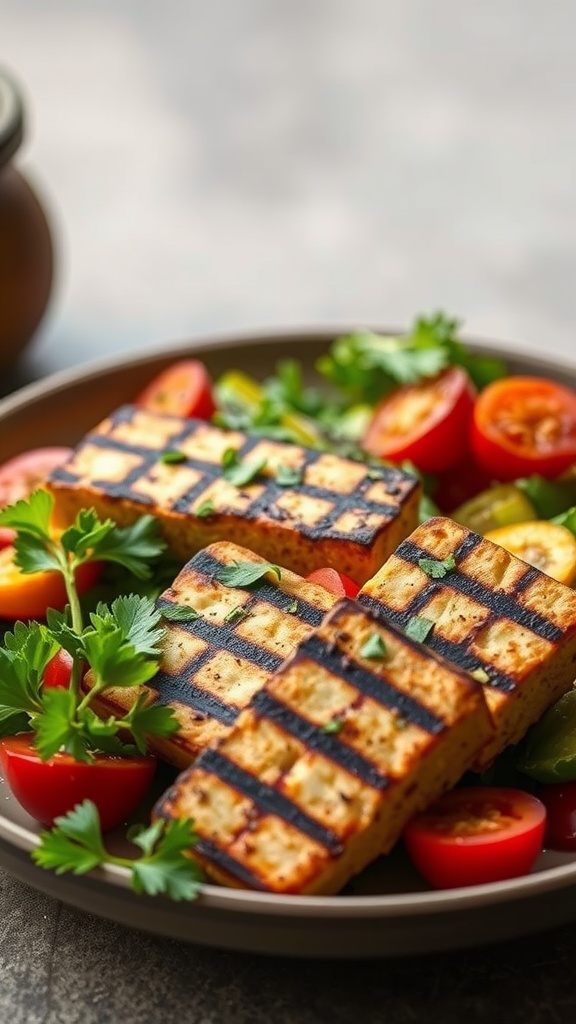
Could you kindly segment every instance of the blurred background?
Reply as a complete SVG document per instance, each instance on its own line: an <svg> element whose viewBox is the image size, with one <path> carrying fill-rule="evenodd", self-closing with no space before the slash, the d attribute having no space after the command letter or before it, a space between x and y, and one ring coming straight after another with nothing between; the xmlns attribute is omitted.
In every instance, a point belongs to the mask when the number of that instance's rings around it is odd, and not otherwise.
<svg viewBox="0 0 576 1024"><path fill-rule="evenodd" d="M470 5L454 0L70 0L1 0L0 64L11 71L23 90L27 113L27 136L15 159L49 211L56 250L56 275L51 305L26 361L26 375L36 377L60 367L214 331L306 324L407 325L415 314L441 308L464 319L468 334L501 339L536 350L570 352L574 345L576 226L576 156L574 46L576 7L567 0L488 0Z"/></svg>

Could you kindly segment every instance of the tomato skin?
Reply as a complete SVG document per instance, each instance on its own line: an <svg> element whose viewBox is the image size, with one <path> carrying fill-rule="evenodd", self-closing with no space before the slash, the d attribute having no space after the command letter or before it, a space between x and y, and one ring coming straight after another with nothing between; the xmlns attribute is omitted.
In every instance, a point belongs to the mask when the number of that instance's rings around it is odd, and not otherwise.
<svg viewBox="0 0 576 1024"><path fill-rule="evenodd" d="M210 420L216 408L212 389L212 383L205 365L199 360L189 359L176 362L160 373L145 387L135 400L135 404L151 411L184 417L191 417L203 420Z"/></svg>
<svg viewBox="0 0 576 1024"><path fill-rule="evenodd" d="M472 451L479 464L497 480L506 481L535 474L550 478L558 477L576 461L576 392L550 381L541 378L515 376L496 381L482 391L475 404L471 432Z"/></svg>
<svg viewBox="0 0 576 1024"><path fill-rule="evenodd" d="M448 471L438 475L436 488L433 493L433 500L444 514L448 514L481 492L488 489L493 481L491 477L469 454L466 458Z"/></svg>
<svg viewBox="0 0 576 1024"><path fill-rule="evenodd" d="M61 446L51 446L32 449L11 458L0 466L0 509L4 507L26 497L45 481L46 477L51 470L64 463L72 453L72 448ZM15 531L6 527L0 527L0 549L12 544L15 536Z"/></svg>
<svg viewBox="0 0 576 1024"><path fill-rule="evenodd" d="M355 582L345 575L330 567L324 567L316 570L306 576L306 580L321 586L331 593L339 597L347 596L353 598L357 596L360 588Z"/></svg>
<svg viewBox="0 0 576 1024"><path fill-rule="evenodd" d="M102 829L106 831L123 822L142 800L152 781L156 768L156 758L148 756L118 757L106 754L96 754L94 763L88 764L76 761L69 754L59 753L43 763L33 745L33 733L24 733L0 740L0 765L5 778L14 796L25 810L43 825L50 827L56 817L65 814L85 799L93 800L99 811Z"/></svg>
<svg viewBox="0 0 576 1024"><path fill-rule="evenodd" d="M413 862L424 878L435 888L450 888L489 883L519 876L529 872L542 849L546 819L546 809L539 799L521 790L489 787L472 787L453 790L447 793L428 809L411 820L404 831L404 841Z"/></svg>
<svg viewBox="0 0 576 1024"><path fill-rule="evenodd" d="M23 574L14 562L14 548L10 546L0 550L0 618L12 621L45 618L47 609L63 610L67 603L67 597L64 582L60 573L56 571ZM97 582L102 566L96 562L88 562L78 567L75 578L78 591L81 595Z"/></svg>
<svg viewBox="0 0 576 1024"><path fill-rule="evenodd" d="M469 449L469 435L476 391L467 373L460 366L451 366L434 378L427 379L418 384L402 386L385 397L377 406L362 443L366 451L381 458L397 462L410 459L422 472L435 473L445 471L461 462Z"/></svg>
<svg viewBox="0 0 576 1024"><path fill-rule="evenodd" d="M73 663L72 655L61 647L47 665L42 680L42 686L48 688L55 688L59 687L68 688L70 683Z"/></svg>
<svg viewBox="0 0 576 1024"><path fill-rule="evenodd" d="M576 781L541 785L538 789L538 797L545 804L547 815L545 842L546 846L553 849L571 851L576 850Z"/></svg>

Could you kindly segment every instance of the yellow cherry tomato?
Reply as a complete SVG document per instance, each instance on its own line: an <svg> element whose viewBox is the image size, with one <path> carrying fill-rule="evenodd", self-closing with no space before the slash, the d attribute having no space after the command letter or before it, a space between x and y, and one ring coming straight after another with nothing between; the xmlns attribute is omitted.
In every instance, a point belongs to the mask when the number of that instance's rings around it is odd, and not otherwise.
<svg viewBox="0 0 576 1024"><path fill-rule="evenodd" d="M576 539L569 529L545 520L535 520L516 523L491 530L485 533L485 537L564 584L571 585L576 578Z"/></svg>

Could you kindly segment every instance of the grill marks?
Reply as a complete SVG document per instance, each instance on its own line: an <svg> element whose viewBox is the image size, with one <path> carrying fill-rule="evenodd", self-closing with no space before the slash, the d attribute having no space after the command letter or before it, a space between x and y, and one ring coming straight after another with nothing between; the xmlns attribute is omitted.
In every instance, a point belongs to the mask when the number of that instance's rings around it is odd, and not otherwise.
<svg viewBox="0 0 576 1024"><path fill-rule="evenodd" d="M398 783L398 766L392 775L383 765L387 754L376 746L373 758L357 746L358 726L343 713L342 730L330 731L308 711L306 686L300 694L299 679L329 690L332 686L346 694L346 708L358 712L367 701L375 707L379 727L394 716L402 720L402 728L417 727L418 738L409 742L407 760L425 758L459 717L461 710L436 711L416 697L406 681L404 659L414 659L409 675L423 675L431 662L437 672L453 674L393 627L384 627L350 600L341 601L326 618L320 629L301 642L296 653L253 698L248 709L217 747L207 748L156 808L159 815L173 817L175 807L200 793L200 804L211 799L221 808L218 792L234 790L239 801L247 798L251 807L231 833L221 832L211 819L203 828L202 813L198 813L199 854L230 879L256 889L275 887L266 883L267 858L258 869L246 850L265 848L262 837L273 836L273 845L284 842L290 849L297 848L306 840L315 845L309 856L328 864L341 856L347 840L384 797L391 786L393 791ZM355 626L384 634L392 651L371 667L362 659ZM481 708L480 742L488 720L478 686L456 674L455 684L461 698ZM356 803L352 820L326 820L323 788L328 777L332 802ZM266 751L264 774L257 766L262 764L262 748ZM436 691L425 699L440 703ZM291 881L285 891L301 891Z"/></svg>
<svg viewBox="0 0 576 1024"><path fill-rule="evenodd" d="M305 514L297 517L299 533L313 540L329 534L335 539L350 540L351 531L338 529L337 523L345 513L354 513L356 517L353 533L355 543L370 546L383 527L397 517L405 499L416 491L418 484L412 476L394 468L382 468L380 478L385 489L385 498L376 500L368 494L376 482L366 472L351 490L334 490L305 481L310 469L322 469L328 457L322 452L286 445L287 451L300 453L300 464L304 477L303 481L288 488L279 486L274 477L265 471L247 486L239 489L244 497L241 518L253 521L265 516L278 522L291 517L282 504L282 498L288 492L326 504L328 510L314 522L307 522ZM184 447L192 453L194 436L204 434L207 429L224 438L225 433L202 422L187 420L170 435L169 442L161 448L130 442L117 435L131 423L139 410L127 405L111 415L106 432L93 432L84 439L85 445L137 458L139 464L126 471L121 480L93 479L90 485L117 500L125 500L140 505L153 506L154 499L138 490L138 484L150 478L163 450L180 450ZM192 515L192 507L209 487L222 477L221 460L214 461L206 450L206 456L190 454L173 468L175 473L180 468L192 469L201 474L200 479L192 484L186 492L165 505L166 511L184 515ZM229 444L237 449L239 460L247 458L262 441L261 437L234 433L234 437L242 439L239 445ZM68 468L55 469L51 479L57 484L74 485L80 477ZM215 508L214 513L240 514L234 508ZM177 427L181 423L174 418ZM342 459L343 467L348 460Z"/></svg>
<svg viewBox="0 0 576 1024"><path fill-rule="evenodd" d="M506 695L517 689L518 683L514 677L496 669L492 662L483 659L480 654L470 649L480 630L484 631L500 619L505 619L533 633L540 638L551 643L556 643L564 638L564 631L544 616L520 603L522 595L541 574L533 567L527 565L514 583L514 594L494 589L467 574L462 564L478 547L483 540L480 535L469 532L454 550L456 568L439 580L431 579L420 587L402 609L392 607L378 592L377 582L370 583L360 592L359 602L377 616L383 616L404 631L415 616L427 617L427 608L435 595L444 590L460 593L486 609L488 614L481 624L474 626L463 639L455 642L433 629L426 639L426 645L444 658L469 672L483 668L488 677L485 685ZM431 552L410 538L400 544L393 557L409 565L418 565L420 559L431 559ZM398 575L403 570L398 566Z"/></svg>

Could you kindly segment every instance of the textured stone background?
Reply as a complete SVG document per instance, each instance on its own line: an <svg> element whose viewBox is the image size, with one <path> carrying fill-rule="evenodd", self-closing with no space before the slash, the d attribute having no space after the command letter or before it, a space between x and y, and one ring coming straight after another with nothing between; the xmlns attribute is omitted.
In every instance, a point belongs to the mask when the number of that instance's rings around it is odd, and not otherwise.
<svg viewBox="0 0 576 1024"><path fill-rule="evenodd" d="M347 0L0 0L0 60L19 78L27 95L30 129L19 163L34 178L50 208L58 246L59 274L52 308L24 371L28 377L111 353L225 328L345 321L405 323L417 312L442 307L465 318L468 331L547 351L574 352L576 224L575 46L576 6L568 0ZM139 934L75 912L0 873L0 1020L16 1024L162 1024L174 1021L196 1024L318 1024L356 1021L404 1024L426 1020L457 1024L571 1022L575 1019L576 940L573 927L489 950L387 964L300 964L198 949Z"/></svg>

